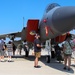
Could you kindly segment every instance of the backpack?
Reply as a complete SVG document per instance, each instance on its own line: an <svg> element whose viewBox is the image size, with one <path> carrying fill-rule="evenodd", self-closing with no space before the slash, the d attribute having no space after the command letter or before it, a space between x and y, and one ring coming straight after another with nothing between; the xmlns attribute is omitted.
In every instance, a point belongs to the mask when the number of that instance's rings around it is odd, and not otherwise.
<svg viewBox="0 0 75 75"><path fill-rule="evenodd" d="M72 50L68 42L65 42L64 47L65 45L66 49L64 52L64 54L72 54Z"/></svg>

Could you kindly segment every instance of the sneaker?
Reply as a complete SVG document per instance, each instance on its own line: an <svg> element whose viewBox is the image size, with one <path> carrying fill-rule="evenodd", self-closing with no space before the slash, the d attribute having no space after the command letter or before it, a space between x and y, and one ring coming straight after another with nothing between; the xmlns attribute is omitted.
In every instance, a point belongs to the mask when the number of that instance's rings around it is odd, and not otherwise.
<svg viewBox="0 0 75 75"><path fill-rule="evenodd" d="M66 70L66 67L62 68L65 70Z"/></svg>
<svg viewBox="0 0 75 75"><path fill-rule="evenodd" d="M34 67L36 67L35 65Z"/></svg>
<svg viewBox="0 0 75 75"><path fill-rule="evenodd" d="M40 66L33 66L36 68L40 68Z"/></svg>

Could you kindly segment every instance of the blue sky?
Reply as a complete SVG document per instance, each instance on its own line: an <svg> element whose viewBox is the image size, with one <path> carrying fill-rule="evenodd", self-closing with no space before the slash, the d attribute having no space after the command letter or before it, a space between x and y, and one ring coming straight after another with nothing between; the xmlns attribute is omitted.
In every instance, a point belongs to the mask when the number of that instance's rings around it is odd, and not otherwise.
<svg viewBox="0 0 75 75"><path fill-rule="evenodd" d="M40 19L40 21L42 17L44 12L47 5L51 3L57 3L62 6L75 6L75 0L0 0L0 34L5 34L15 32L21 31L23 27L23 16L24 18L24 26L26 26L28 18L29 19ZM73 33L75 32L73 31L72 31Z"/></svg>

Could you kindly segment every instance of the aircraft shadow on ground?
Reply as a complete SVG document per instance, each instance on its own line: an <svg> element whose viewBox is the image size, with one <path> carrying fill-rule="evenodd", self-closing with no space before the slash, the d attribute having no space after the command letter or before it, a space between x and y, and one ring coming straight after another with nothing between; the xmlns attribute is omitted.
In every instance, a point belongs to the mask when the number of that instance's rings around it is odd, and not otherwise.
<svg viewBox="0 0 75 75"><path fill-rule="evenodd" d="M24 58L26 56L24 55L13 55L12 58Z"/></svg>
<svg viewBox="0 0 75 75"><path fill-rule="evenodd" d="M33 61L34 61L35 57L31 55L30 55L27 57L24 56L26 55L15 55L11 57L14 58L22 58L26 60Z"/></svg>
<svg viewBox="0 0 75 75"><path fill-rule="evenodd" d="M41 58L39 60L46 65L46 66L51 67L57 70L69 73L74 74L74 69L73 71L72 67L70 71L66 70L63 69L64 65L63 66L62 61L60 64L57 60L56 62L56 59L51 59L50 63L47 63L46 58L46 56L41 56ZM29 56L27 59L30 61L34 61L35 57L33 56ZM41 65L41 67L42 67L42 66Z"/></svg>
<svg viewBox="0 0 75 75"><path fill-rule="evenodd" d="M42 59L42 62L47 66L55 69L60 71L69 73L74 74L74 71L71 67L71 70L69 72L66 68L66 70L63 69L64 65L62 62L63 62L62 60L60 64L56 59L51 59L50 63L48 63L45 61L43 59L46 59L43 57Z"/></svg>
<svg viewBox="0 0 75 75"><path fill-rule="evenodd" d="M73 71L72 67L70 71L66 70L63 69L64 65L63 64L58 62L58 61L55 60L57 59L51 59L49 64L48 62L47 64L46 57L47 56L41 56L41 58L39 60L46 65L46 66L51 67L57 70L69 73L74 74L74 69ZM18 56L12 56L12 58L23 58L30 61L34 61L35 57L31 55L32 56L26 57L24 55L20 55ZM71 66L73 66L72 64Z"/></svg>

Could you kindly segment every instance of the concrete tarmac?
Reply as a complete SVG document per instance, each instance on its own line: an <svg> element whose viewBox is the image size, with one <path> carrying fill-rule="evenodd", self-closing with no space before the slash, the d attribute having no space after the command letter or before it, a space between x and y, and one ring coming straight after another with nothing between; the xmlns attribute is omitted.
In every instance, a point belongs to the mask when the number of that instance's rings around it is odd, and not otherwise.
<svg viewBox="0 0 75 75"><path fill-rule="evenodd" d="M46 57L44 56L42 56L39 62L40 68L34 68L34 64L33 66L34 62L34 56L30 56L27 58L22 57L24 58L21 57L23 56L17 56L14 58L12 58L13 62L8 62L6 57L5 59L6 61L4 62L0 62L0 75L75 75L75 69L73 60L72 58L71 70L70 71L66 70L63 70L64 64L63 66L63 62L61 63L57 62L55 59L51 59L51 62L50 63L46 63Z"/></svg>

